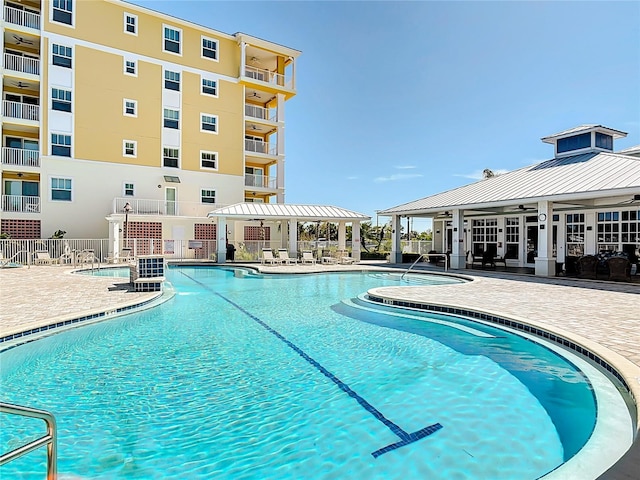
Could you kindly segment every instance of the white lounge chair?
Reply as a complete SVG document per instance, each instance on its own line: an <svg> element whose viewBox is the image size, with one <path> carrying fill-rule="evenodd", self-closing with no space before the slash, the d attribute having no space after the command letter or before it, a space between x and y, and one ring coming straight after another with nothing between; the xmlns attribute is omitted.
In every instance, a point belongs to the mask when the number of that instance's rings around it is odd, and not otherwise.
<svg viewBox="0 0 640 480"><path fill-rule="evenodd" d="M353 257L351 257L347 251L339 251L338 254L337 258L339 263L342 264L350 264L354 263L354 261Z"/></svg>
<svg viewBox="0 0 640 480"><path fill-rule="evenodd" d="M261 263L264 264L268 263L272 265L277 265L282 264L282 260L279 258L274 257L273 254L272 250L267 248L263 248L262 253Z"/></svg>
<svg viewBox="0 0 640 480"><path fill-rule="evenodd" d="M302 264L310 264L315 265L317 261L315 257L313 256L313 252L309 251L303 251L302 254Z"/></svg>
<svg viewBox="0 0 640 480"><path fill-rule="evenodd" d="M292 258L290 257L287 249L278 249L278 257L284 265L285 264L297 264L297 261L298 262L296 258Z"/></svg>
<svg viewBox="0 0 640 480"><path fill-rule="evenodd" d="M37 265L51 265L57 263L58 260L56 259L51 258L49 252L47 251L36 251L35 253L34 264Z"/></svg>

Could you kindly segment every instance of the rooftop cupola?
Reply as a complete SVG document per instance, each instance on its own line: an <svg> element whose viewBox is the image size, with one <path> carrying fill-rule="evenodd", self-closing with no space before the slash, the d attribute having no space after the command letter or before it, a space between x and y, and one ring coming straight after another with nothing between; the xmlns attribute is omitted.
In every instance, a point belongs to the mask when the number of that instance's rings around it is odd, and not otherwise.
<svg viewBox="0 0 640 480"><path fill-rule="evenodd" d="M591 152L613 152L613 139L626 137L627 133L599 125L592 124L575 127L549 136L541 138L543 142L549 143L555 145L555 157L560 157Z"/></svg>

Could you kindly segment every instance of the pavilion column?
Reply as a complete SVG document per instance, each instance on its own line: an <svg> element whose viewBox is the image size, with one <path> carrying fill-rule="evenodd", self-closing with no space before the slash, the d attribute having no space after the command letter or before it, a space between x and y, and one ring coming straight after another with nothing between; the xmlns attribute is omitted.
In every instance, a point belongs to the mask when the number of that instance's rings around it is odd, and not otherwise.
<svg viewBox="0 0 640 480"><path fill-rule="evenodd" d="M298 248L297 250L298 237L297 218L290 218L288 222L288 228L289 232L288 241L288 249L290 257L297 258ZM283 229L286 227L283 225Z"/></svg>
<svg viewBox="0 0 640 480"><path fill-rule="evenodd" d="M553 206L552 202L546 201L538 201L538 252L535 258L535 276L555 276L556 272L556 259L553 255L553 231L552 224Z"/></svg>
<svg viewBox="0 0 640 480"><path fill-rule="evenodd" d="M466 255L464 249L464 214L463 210L458 209L453 210L452 219L452 251L450 255L450 268L455 269L462 269L466 268Z"/></svg>
<svg viewBox="0 0 640 480"><path fill-rule="evenodd" d="M118 263L119 256L120 250L120 220L118 219L109 218L109 243L110 249L107 255L114 259L114 263Z"/></svg>
<svg viewBox="0 0 640 480"><path fill-rule="evenodd" d="M341 220L338 224L338 250L342 250L342 251L346 250L346 223L342 221Z"/></svg>
<svg viewBox="0 0 640 480"><path fill-rule="evenodd" d="M351 255L355 262L359 262L361 259L361 240L360 231L361 227L359 221L352 221L352 253Z"/></svg>
<svg viewBox="0 0 640 480"><path fill-rule="evenodd" d="M397 215L392 215L391 220L392 235L391 236L392 243L391 247L390 262L393 263L402 263L401 231L401 216Z"/></svg>
<svg viewBox="0 0 640 480"><path fill-rule="evenodd" d="M218 217L216 233L217 241L217 258L216 263L221 264L226 262L227 243L226 239L227 235L227 226L226 217Z"/></svg>

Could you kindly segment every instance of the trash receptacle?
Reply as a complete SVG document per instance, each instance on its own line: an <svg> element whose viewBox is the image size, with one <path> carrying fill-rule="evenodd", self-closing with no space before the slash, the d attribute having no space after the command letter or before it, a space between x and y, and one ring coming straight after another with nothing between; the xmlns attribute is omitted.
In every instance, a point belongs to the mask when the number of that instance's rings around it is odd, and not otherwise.
<svg viewBox="0 0 640 480"><path fill-rule="evenodd" d="M235 251L236 250L234 245L229 243L228 242L226 249L226 256L228 261L234 261Z"/></svg>

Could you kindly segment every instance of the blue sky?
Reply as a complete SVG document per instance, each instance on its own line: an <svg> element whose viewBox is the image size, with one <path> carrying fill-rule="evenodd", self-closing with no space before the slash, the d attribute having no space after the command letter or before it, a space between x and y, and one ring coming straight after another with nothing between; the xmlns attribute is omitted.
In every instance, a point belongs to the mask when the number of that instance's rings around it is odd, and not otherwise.
<svg viewBox="0 0 640 480"><path fill-rule="evenodd" d="M227 33L243 32L302 51L297 63L297 96L286 103L286 203L331 204L371 215L375 224L376 211L470 183L487 167L497 172L515 169L553 157L553 147L540 141L541 137L586 123L596 123L627 132L628 136L613 143L616 151L640 144L640 2L592 1L471 2L457 1L436 2L240 1L135 1L131 2ZM412 229L421 231L431 225L426 221L416 221Z"/></svg>

